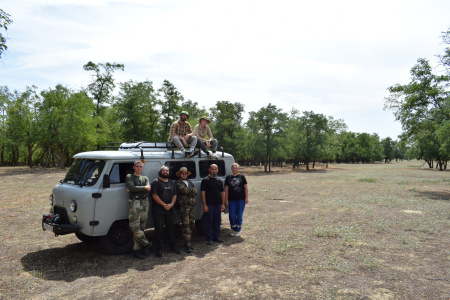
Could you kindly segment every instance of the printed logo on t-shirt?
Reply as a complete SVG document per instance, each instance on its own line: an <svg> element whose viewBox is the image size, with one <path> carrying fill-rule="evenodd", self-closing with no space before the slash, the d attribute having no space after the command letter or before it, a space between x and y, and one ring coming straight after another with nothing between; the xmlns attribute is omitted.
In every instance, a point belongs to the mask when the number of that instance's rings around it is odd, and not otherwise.
<svg viewBox="0 0 450 300"><path fill-rule="evenodd" d="M242 186L240 185L241 181L240 177L235 177L237 178L232 178L230 182L230 186L231 186L234 192L238 193L242 191Z"/></svg>

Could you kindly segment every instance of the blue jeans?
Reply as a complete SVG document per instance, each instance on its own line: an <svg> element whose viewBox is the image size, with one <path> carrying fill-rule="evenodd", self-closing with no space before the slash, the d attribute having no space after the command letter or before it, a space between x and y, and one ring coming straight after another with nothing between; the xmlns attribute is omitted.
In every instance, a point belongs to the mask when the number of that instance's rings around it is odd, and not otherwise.
<svg viewBox="0 0 450 300"><path fill-rule="evenodd" d="M243 220L243 214L245 207L245 200L237 200L235 201L230 201L228 202L229 206L229 217L231 229L235 231L236 232L240 232Z"/></svg>
<svg viewBox="0 0 450 300"><path fill-rule="evenodd" d="M205 233L207 242L208 241L210 241L214 239L219 239L220 237L221 214L221 205L211 205L207 204L208 208L208 212L204 214L203 219L204 217Z"/></svg>

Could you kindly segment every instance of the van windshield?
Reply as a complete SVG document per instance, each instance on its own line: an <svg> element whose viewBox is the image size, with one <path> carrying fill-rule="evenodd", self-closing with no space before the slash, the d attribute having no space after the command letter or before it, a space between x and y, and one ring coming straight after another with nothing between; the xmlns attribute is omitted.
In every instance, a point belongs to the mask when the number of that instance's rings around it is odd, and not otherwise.
<svg viewBox="0 0 450 300"><path fill-rule="evenodd" d="M62 182L65 183L74 184L82 186L90 186L94 185L98 180L103 169L105 165L105 161L101 160L76 159L71 166Z"/></svg>

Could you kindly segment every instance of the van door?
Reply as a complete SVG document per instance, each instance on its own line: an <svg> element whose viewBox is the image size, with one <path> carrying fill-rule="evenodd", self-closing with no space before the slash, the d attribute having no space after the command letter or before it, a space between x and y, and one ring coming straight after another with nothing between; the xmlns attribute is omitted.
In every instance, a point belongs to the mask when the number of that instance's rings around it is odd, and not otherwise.
<svg viewBox="0 0 450 300"><path fill-rule="evenodd" d="M99 223L94 228L94 235L98 236L107 234L110 227L116 220L128 219L129 210L128 207L128 200L129 196L126 190L126 175L133 173L133 166L134 162L119 161L117 162L113 162L108 166L110 170L105 173L110 175L110 182L111 184L109 188L104 188L101 185L98 191L98 198L96 198L94 220Z"/></svg>

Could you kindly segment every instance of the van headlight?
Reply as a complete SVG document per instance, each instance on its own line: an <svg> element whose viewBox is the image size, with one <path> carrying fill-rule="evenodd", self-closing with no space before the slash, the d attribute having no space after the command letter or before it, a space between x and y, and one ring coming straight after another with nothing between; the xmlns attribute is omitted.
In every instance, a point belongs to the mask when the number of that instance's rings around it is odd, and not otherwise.
<svg viewBox="0 0 450 300"><path fill-rule="evenodd" d="M49 202L52 207L53 205L53 194L50 194L49 198Z"/></svg>
<svg viewBox="0 0 450 300"><path fill-rule="evenodd" d="M76 212L77 208L77 204L76 200L72 200L70 205L70 209L72 212Z"/></svg>

